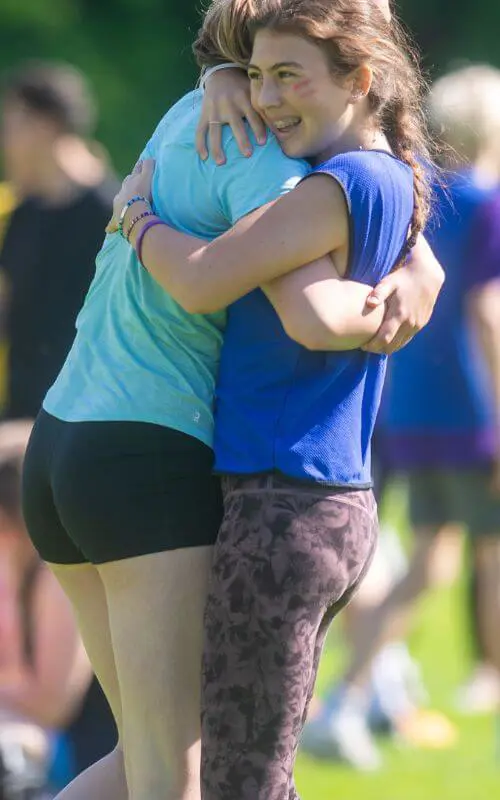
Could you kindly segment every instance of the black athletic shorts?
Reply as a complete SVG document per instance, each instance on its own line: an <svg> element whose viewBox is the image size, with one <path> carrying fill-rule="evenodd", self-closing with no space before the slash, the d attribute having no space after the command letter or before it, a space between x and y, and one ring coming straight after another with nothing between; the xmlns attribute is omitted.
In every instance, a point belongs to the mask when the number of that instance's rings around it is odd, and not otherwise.
<svg viewBox="0 0 500 800"><path fill-rule="evenodd" d="M153 424L134 422L64 422L41 410L35 423L25 458L23 482L23 511L29 534L40 555L45 561L57 564L102 563L180 548L211 545L215 542L222 516L221 492L218 478L212 475L213 454L210 448L193 437L172 429Z"/></svg>

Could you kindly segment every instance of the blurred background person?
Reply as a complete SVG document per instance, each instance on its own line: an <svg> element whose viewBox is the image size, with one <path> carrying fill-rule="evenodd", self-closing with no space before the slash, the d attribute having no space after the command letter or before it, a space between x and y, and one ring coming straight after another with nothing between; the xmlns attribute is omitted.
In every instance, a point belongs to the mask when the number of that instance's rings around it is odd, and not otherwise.
<svg viewBox="0 0 500 800"><path fill-rule="evenodd" d="M17 203L7 220L0 249L3 332L8 345L4 418L33 418L38 413L43 397L62 366L75 334L74 323L94 273L96 254L102 241L116 187L102 148L89 142L94 130L97 111L93 97L83 75L69 64L28 61L4 76L1 100L0 139L5 177Z"/></svg>
<svg viewBox="0 0 500 800"><path fill-rule="evenodd" d="M75 321L94 274L96 254L103 240L105 226L112 213L112 200L118 185L112 173L103 148L92 140L97 117L97 107L89 86L81 72L69 64L48 62L25 62L3 77L0 116L0 138L6 182L0 187L0 273L2 340L0 351L0 394L4 400L3 418L11 420L33 418L38 412L44 395L62 366L75 335ZM69 745L68 779L82 771L115 747L117 736L113 718L97 680L88 681L85 695L73 718L68 721L65 740Z"/></svg>
<svg viewBox="0 0 500 800"><path fill-rule="evenodd" d="M21 514L20 496L22 463L32 424L26 421L0 423L0 775L0 797L8 799L38 797L41 791L48 789L49 769L56 740L55 732L65 731L71 747L74 724L84 713L85 699L92 680L92 672L75 624L71 608L57 582L38 556L27 534ZM97 738L101 735L99 729L93 731L87 726L86 736Z"/></svg>
<svg viewBox="0 0 500 800"><path fill-rule="evenodd" d="M500 313L500 71L483 65L460 68L435 82L428 104L433 124L443 142L443 175L436 181L434 221L426 234L447 275L446 282L427 330L391 359L382 424L385 454L390 468L408 476L410 523L414 533L414 546L408 568L380 603L359 616L350 664L339 686L332 690L318 716L309 723L303 746L315 755L339 757L359 767L376 767L380 762L368 725L368 679L372 656L383 643L407 632L408 614L417 599L432 583L438 550L464 526L467 531L474 558L476 625L484 663L476 670L481 681L486 674L492 688L492 703L499 704L500 646L498 623L500 616Z"/></svg>

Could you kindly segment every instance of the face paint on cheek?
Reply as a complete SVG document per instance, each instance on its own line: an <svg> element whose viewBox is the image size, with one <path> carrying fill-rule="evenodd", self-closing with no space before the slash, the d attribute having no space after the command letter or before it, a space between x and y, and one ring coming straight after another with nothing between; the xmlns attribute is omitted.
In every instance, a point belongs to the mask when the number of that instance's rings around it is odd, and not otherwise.
<svg viewBox="0 0 500 800"><path fill-rule="evenodd" d="M310 79L303 79L292 85L292 89L297 93L299 97L304 98L310 97L314 95L316 91Z"/></svg>

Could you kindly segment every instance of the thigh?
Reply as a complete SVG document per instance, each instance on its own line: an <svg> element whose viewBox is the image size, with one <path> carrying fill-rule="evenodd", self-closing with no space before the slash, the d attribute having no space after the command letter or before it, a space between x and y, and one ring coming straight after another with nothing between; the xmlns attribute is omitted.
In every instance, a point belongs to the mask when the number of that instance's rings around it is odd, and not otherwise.
<svg viewBox="0 0 500 800"><path fill-rule="evenodd" d="M167 765L172 775L179 777L193 771L199 774L200 700L200 679L203 620L212 555L211 546L171 551L100 565L99 571L106 589L112 640L122 701L125 754L145 769L150 763L152 772L158 760Z"/></svg>
<svg viewBox="0 0 500 800"><path fill-rule="evenodd" d="M51 465L52 455L61 434L61 423L42 411L36 421L30 438L24 460L22 488L22 497L23 515L30 538L43 560L56 564L84 564L87 560L77 545L71 538L61 521L55 504L51 482Z"/></svg>
<svg viewBox="0 0 500 800"><path fill-rule="evenodd" d="M222 513L222 506L219 482L212 474L213 455L211 450L193 437L156 425L141 423L104 422L67 424L65 435L54 458L53 477L55 501L63 524L91 563L102 564L182 548L208 546L215 542Z"/></svg>
<svg viewBox="0 0 500 800"><path fill-rule="evenodd" d="M409 491L409 510L410 524L414 530L431 532L439 529L451 522L458 522L457 510L453 506L450 495L448 478L444 471L433 469L419 469L409 473L408 479Z"/></svg>
<svg viewBox="0 0 500 800"><path fill-rule="evenodd" d="M311 495L263 478L245 482L249 491L226 492L224 521L217 541L205 621L205 639L202 678L202 783L205 800L225 800L229 798L283 800L289 796L296 749L314 679L324 636L331 620L350 598L367 570L375 546L377 525L373 499L368 509L346 494L339 503L320 495Z"/></svg>
<svg viewBox="0 0 500 800"><path fill-rule="evenodd" d="M64 566L55 564L48 564L71 603L83 642L94 671L103 689L121 735L121 700L112 645L107 602L103 583L95 566L89 565Z"/></svg>
<svg viewBox="0 0 500 800"><path fill-rule="evenodd" d="M500 497L492 492L490 487L491 477L491 470L487 466L468 470L456 470L451 472L449 478L451 495L460 515L462 522L466 525L469 535L474 539L487 537L500 538Z"/></svg>

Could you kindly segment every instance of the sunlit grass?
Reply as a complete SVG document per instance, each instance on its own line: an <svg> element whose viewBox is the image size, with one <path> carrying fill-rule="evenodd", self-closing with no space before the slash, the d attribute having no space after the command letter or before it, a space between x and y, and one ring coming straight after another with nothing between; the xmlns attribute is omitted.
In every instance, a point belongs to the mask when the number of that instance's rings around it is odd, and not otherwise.
<svg viewBox="0 0 500 800"><path fill-rule="evenodd" d="M453 699L457 687L467 674L470 667L467 643L467 628L463 583L453 587L433 592L420 602L411 640L411 647L422 668L432 707L444 711L458 728L459 736L455 747L441 751L418 750L395 743L383 744L384 768L374 775L359 775L345 768L313 760L305 756L299 757L296 777L302 800L413 800L484 800L500 796L500 754L495 752L495 726L492 717L465 718L457 716L453 709ZM321 667L319 682L320 690L336 671L340 660L341 637L333 630ZM386 517L397 524L402 525L404 495L395 489L386 505Z"/></svg>

